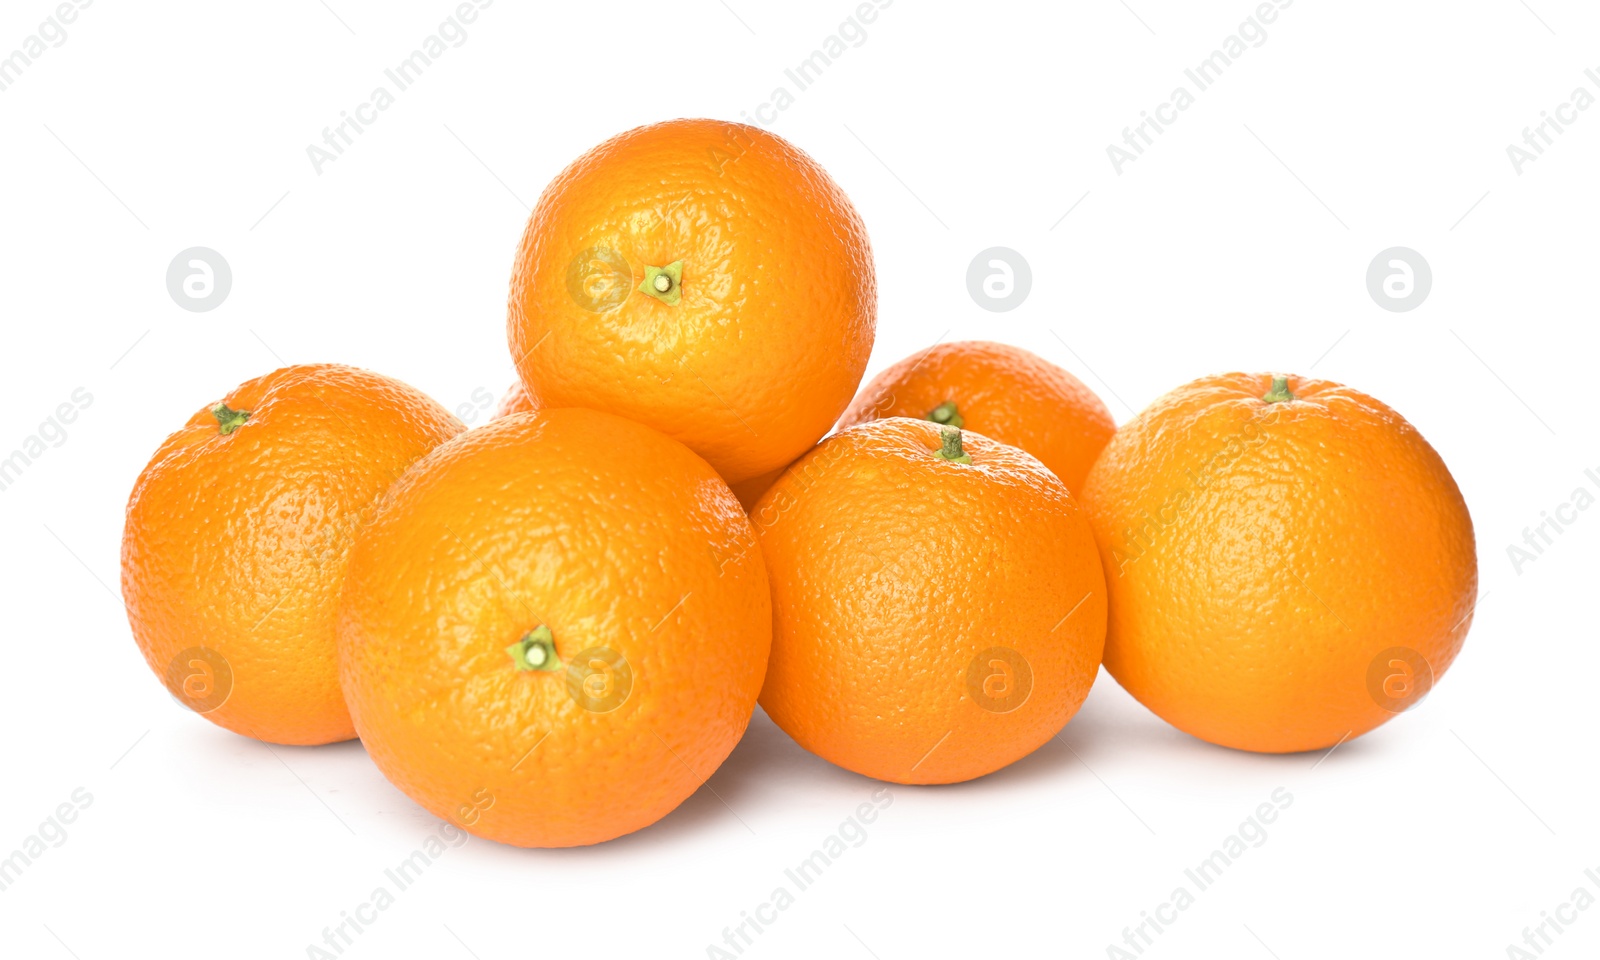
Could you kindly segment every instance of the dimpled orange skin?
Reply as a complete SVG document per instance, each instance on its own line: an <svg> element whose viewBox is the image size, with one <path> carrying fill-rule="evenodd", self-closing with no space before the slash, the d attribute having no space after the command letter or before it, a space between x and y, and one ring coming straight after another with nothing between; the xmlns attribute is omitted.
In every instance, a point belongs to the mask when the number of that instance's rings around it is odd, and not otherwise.
<svg viewBox="0 0 1600 960"><path fill-rule="evenodd" d="M501 398L491 416L491 420L499 419L514 413L532 412L536 407L525 389L519 381L512 384Z"/></svg>
<svg viewBox="0 0 1600 960"><path fill-rule="evenodd" d="M748 511L760 497L782 473L787 465L771 471L730 485L741 506ZM531 412L536 408L521 383L517 382L508 389L501 399L490 419L497 419L516 413Z"/></svg>
<svg viewBox="0 0 1600 960"><path fill-rule="evenodd" d="M513 276L507 322L511 353L537 407L583 406L615 413L657 428L694 449L731 482L742 481L790 463L830 429L860 382L875 336L876 282L866 229L845 194L812 159L785 141L756 127L710 120L679 120L635 129L599 145L567 168L547 187L527 225ZM683 267L676 305L639 290L646 266L666 267L681 259Z"/></svg>
<svg viewBox="0 0 1600 960"><path fill-rule="evenodd" d="M1084 477L1115 430L1115 422L1103 402L1073 374L1022 348L993 342L965 341L938 345L908 357L880 373L857 396L839 422L841 428L892 415L926 419L935 408L953 401L963 427L1034 454L1075 494L1081 491Z"/></svg>
<svg viewBox="0 0 1600 960"><path fill-rule="evenodd" d="M726 486L704 461L670 438L619 417L579 408L511 415L463 435L420 462L396 484L355 546L341 610L339 637L342 682L361 738L385 777L420 805L482 837L518 846L559 847L598 843L643 828L671 812L718 768L747 727L765 669L770 644L770 604L763 564L749 521ZM633 678L625 693L620 672L602 669L589 679L598 694L619 699L609 711L590 710L573 698L566 670L518 671L507 648L541 625L549 627L561 665L594 665L585 652L604 647L619 654Z"/></svg>
<svg viewBox="0 0 1600 960"><path fill-rule="evenodd" d="M1233 373L1200 379L1165 395L1117 433L1089 475L1083 498L1102 554L1111 599L1105 665L1124 688L1167 722L1203 740L1240 749L1276 754L1325 748L1374 728L1392 717L1369 692L1369 666L1385 650L1404 646L1425 656L1436 680L1452 663L1469 628L1477 587L1474 535L1467 507L1445 464L1414 428L1389 407L1347 386L1290 376L1287 384L1293 400L1269 404L1262 399L1272 385L1269 375Z"/></svg>
<svg viewBox="0 0 1600 960"><path fill-rule="evenodd" d="M774 470L730 485L741 505L748 511L753 508L760 498L786 469L786 465Z"/></svg>
<svg viewBox="0 0 1600 960"><path fill-rule="evenodd" d="M839 432L789 468L751 511L767 563L773 598L773 649L761 704L772 719L807 750L852 771L887 781L911 784L951 783L982 776L1024 757L1055 735L1080 707L1098 671L1104 637L1106 594L1091 533L1078 505L1058 479L1031 455L973 433L962 433L971 465L940 459L940 427L924 421L890 417ZM969 666L996 645L1021 653L1032 673L1031 693L1010 712L991 712L979 704L969 687Z"/></svg>
<svg viewBox="0 0 1600 960"><path fill-rule="evenodd" d="M222 705L202 715L233 732L280 744L313 745L350 739L356 734L339 688L334 637L335 610L354 533L381 493L416 459L465 429L455 417L424 394L400 382L371 372L335 365L290 366L242 384L221 399L230 409L250 411L249 419L225 436L209 403L164 442L139 477L128 502L122 549L122 593L133 634L150 666L162 678L179 652L203 646L220 652L232 671L232 688Z"/></svg>

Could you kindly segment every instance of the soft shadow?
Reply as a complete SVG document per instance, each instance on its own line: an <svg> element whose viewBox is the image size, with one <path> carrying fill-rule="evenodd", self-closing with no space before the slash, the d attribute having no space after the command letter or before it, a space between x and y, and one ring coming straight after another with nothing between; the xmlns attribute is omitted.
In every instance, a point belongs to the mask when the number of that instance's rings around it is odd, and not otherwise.
<svg viewBox="0 0 1600 960"><path fill-rule="evenodd" d="M1103 668L1083 707L1065 727L1033 753L992 774L944 788L961 792L1012 788L1019 784L1068 780L1097 780L1101 769L1131 755L1138 755L1148 765L1179 767L1205 765L1213 771L1212 782L1231 773L1265 769L1300 774L1318 767L1363 762L1386 751L1375 732L1344 742L1331 752L1327 749L1284 754L1255 753L1210 743L1175 728L1137 702Z"/></svg>
<svg viewBox="0 0 1600 960"><path fill-rule="evenodd" d="M943 785L893 785L893 790L940 791L956 795L994 791L1015 792L1019 785L1043 783L1102 783L1101 771L1134 754L1145 764L1181 771L1185 767L1205 767L1204 784L1226 783L1232 774L1274 769L1298 777L1320 768L1365 763L1391 749L1377 731L1327 750L1288 754L1257 754L1211 744L1174 728L1142 706L1103 671L1081 710L1063 729L1033 753L997 772L963 783ZM816 798L844 791L870 792L882 783L824 761L799 746L757 707L746 733L720 768L676 809L656 823L635 833L587 847L546 849L522 848L494 843L473 843L474 856L497 858L634 858L639 854L691 843L701 849L705 834L718 832L756 835L789 810L809 808ZM397 801L421 825L437 824L437 820L385 783ZM336 751L342 760L364 750L358 740L332 747L273 749Z"/></svg>

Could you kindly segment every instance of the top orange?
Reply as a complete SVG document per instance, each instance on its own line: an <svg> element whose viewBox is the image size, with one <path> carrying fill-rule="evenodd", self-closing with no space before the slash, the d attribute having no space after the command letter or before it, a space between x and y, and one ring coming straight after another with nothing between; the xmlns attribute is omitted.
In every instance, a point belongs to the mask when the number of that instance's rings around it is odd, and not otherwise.
<svg viewBox="0 0 1600 960"><path fill-rule="evenodd" d="M656 428L691 447L732 484L778 468L798 457L832 426L858 385L875 337L876 285L867 231L848 199L821 167L791 144L756 127L710 120L680 120L638 128L607 141L578 159L549 185L530 218L520 247L510 292L508 334L512 356L535 407L583 406L621 415Z"/></svg>
<svg viewBox="0 0 1600 960"><path fill-rule="evenodd" d="M533 412L536 408L520 381L512 384L498 402L490 420L499 419L515 413Z"/></svg>
<svg viewBox="0 0 1600 960"><path fill-rule="evenodd" d="M930 420L968 430L1029 452L1046 465L1077 496L1090 468L1115 431L1115 421L1099 397L1070 372L1024 349L983 340L938 344L909 357L883 371L862 390L841 419L840 429L877 419L899 416Z"/></svg>

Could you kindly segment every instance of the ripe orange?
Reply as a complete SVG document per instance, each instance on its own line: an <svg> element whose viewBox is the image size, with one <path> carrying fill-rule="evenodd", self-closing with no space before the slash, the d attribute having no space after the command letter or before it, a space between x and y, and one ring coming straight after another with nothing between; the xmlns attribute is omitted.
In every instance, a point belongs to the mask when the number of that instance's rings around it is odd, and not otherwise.
<svg viewBox="0 0 1600 960"><path fill-rule="evenodd" d="M492 415L490 420L502 418L514 413L531 412L537 408L519 380L511 385L499 401Z"/></svg>
<svg viewBox="0 0 1600 960"><path fill-rule="evenodd" d="M354 547L339 622L341 678L358 731L381 772L419 805L483 837L520 846L558 847L597 843L643 828L667 814L699 787L730 753L750 720L768 657L771 623L765 571L750 523L726 485L704 461L676 441L631 421L587 409L560 409L508 416L459 437L419 462L395 484Z"/></svg>
<svg viewBox="0 0 1600 960"><path fill-rule="evenodd" d="M847 429L825 440L785 472L752 511L772 586L773 654L760 702L772 719L806 749L854 772L899 783L948 783L982 776L1027 755L1059 731L1080 707L1098 671L1105 629L1105 585L1087 521L1064 485L1033 456L980 435L913 419L889 418Z"/></svg>
<svg viewBox="0 0 1600 960"><path fill-rule="evenodd" d="M768 472L730 485L741 506L748 510L772 484L788 465L786 464ZM537 407L519 381L513 384L502 397L491 419L498 419L514 413L531 412Z"/></svg>
<svg viewBox="0 0 1600 960"><path fill-rule="evenodd" d="M938 345L915 354L884 370L863 389L840 420L841 428L885 417L903 416L951 424L1028 451L1052 470L1075 495L1090 467L1115 430L1115 422L1103 402L1073 374L1021 348L993 342L967 341Z"/></svg>
<svg viewBox="0 0 1600 960"><path fill-rule="evenodd" d="M744 509L748 510L782 473L787 466L786 464L769 472L729 485ZM498 419L514 413L531 412L537 408L520 381L512 384L501 399L491 419Z"/></svg>
<svg viewBox="0 0 1600 960"><path fill-rule="evenodd" d="M163 443L139 477L128 502L122 549L122 591L132 631L149 665L179 700L228 730L276 743L311 746L356 736L338 684L333 618L354 533L379 496L412 462L464 428L454 416L417 390L379 374L336 365L289 366L245 383L199 412Z"/></svg>
<svg viewBox="0 0 1600 960"><path fill-rule="evenodd" d="M1468 630L1477 584L1474 534L1466 505L1443 461L1411 425L1386 405L1351 388L1321 380L1236 373L1203 378L1165 395L1119 431L1091 471L1083 496L1104 562L1111 600L1105 666L1125 689L1165 720L1192 735L1228 747L1274 753L1321 749L1372 729L1416 702L1453 661Z"/></svg>
<svg viewBox="0 0 1600 960"><path fill-rule="evenodd" d="M746 511L750 510L760 498L786 469L786 465L763 474L730 485L741 505Z"/></svg>
<svg viewBox="0 0 1600 960"><path fill-rule="evenodd" d="M735 483L781 467L796 458L831 427L858 385L875 337L876 290L872 257L864 226L844 193L812 159L782 139L753 126L709 120L679 120L635 129L597 146L565 170L547 188L527 224L512 281L508 325L512 355L537 407L586 407L612 412L660 429L702 455L726 479Z"/></svg>

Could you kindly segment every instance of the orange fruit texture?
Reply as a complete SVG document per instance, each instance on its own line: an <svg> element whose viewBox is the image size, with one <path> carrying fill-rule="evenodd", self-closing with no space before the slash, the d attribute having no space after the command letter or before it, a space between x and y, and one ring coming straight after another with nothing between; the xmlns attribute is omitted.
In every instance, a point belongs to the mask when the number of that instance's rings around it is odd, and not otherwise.
<svg viewBox="0 0 1600 960"><path fill-rule="evenodd" d="M986 341L943 343L909 356L880 373L857 396L840 420L841 428L885 417L910 417L954 425L1030 452L1052 470L1075 495L1094 461L1115 431L1115 422L1102 400L1073 374L1022 348Z"/></svg>
<svg viewBox="0 0 1600 960"><path fill-rule="evenodd" d="M176 698L219 725L238 733L280 744L311 745L350 739L356 735L338 684L334 627L335 609L356 530L381 494L412 462L464 429L456 418L424 394L398 381L370 372L337 365L299 365L245 382L214 404L202 408L162 444L138 478L128 501L122 548L122 593L132 631L146 660Z"/></svg>
<svg viewBox="0 0 1600 960"><path fill-rule="evenodd" d="M1308 378L1232 373L1197 380L1162 397L1117 433L1090 473L1083 496L1105 566L1111 605L1104 665L1125 689L1167 722L1203 740L1244 750L1279 753L1326 748L1375 728L1420 699L1455 658L1467 633L1477 591L1474 531L1462 495L1437 453L1404 418L1381 402L1343 385Z"/></svg>
<svg viewBox="0 0 1600 960"><path fill-rule="evenodd" d="M513 383L502 396L491 416L491 420L501 418L514 413L532 412L537 408L520 381Z"/></svg>
<svg viewBox="0 0 1600 960"><path fill-rule="evenodd" d="M949 783L980 777L1025 756L1055 735L1080 707L1097 673L1104 639L1106 598L1101 567L1087 522L1064 484L1031 454L976 434L909 418L889 418L846 429L825 440L783 474L752 511L772 587L773 653L760 701L772 720L809 751L857 773L901 784Z"/></svg>
<svg viewBox="0 0 1600 960"><path fill-rule="evenodd" d="M786 465L751 478L731 484L731 488L743 508L750 509L759 498L786 468ZM537 407L519 381L511 385L498 403L491 419L497 419L516 413L531 412Z"/></svg>
<svg viewBox="0 0 1600 960"><path fill-rule="evenodd" d="M787 463L784 467L780 467L768 472L730 485L740 503L747 511L753 508L755 504L766 491L787 468Z"/></svg>
<svg viewBox="0 0 1600 960"><path fill-rule="evenodd" d="M731 483L780 468L800 455L831 427L859 384L875 337L876 281L866 229L846 196L815 161L787 142L754 126L708 120L679 120L639 128L609 140L578 159L547 187L528 222L514 270L507 316L511 353L535 407L583 406L615 413L664 431L700 454Z"/></svg>
<svg viewBox="0 0 1600 960"><path fill-rule="evenodd" d="M765 670L770 642L770 604L762 558L747 517L728 488L706 462L662 433L609 414L574 408L511 415L462 435L421 460L393 486L353 548L338 628L341 678L357 730L383 775L421 806L482 837L518 846L559 847L597 843L646 827L672 811L717 769L746 729Z"/></svg>

